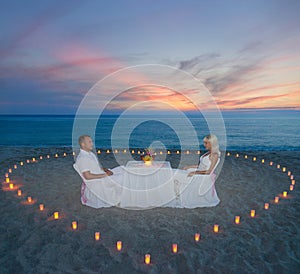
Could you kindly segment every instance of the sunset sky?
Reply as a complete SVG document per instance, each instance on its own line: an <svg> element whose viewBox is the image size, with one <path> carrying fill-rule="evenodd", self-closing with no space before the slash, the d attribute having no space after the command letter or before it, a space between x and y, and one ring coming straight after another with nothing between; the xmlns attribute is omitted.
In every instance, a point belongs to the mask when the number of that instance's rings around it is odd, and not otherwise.
<svg viewBox="0 0 300 274"><path fill-rule="evenodd" d="M300 1L285 0L227 1L223 0L191 1L145 1L139 0L113 1L16 1L0 1L0 114L74 114L87 91L98 81L109 74L125 67L149 63L168 65L185 71L200 79L209 90L221 110L242 109L300 109ZM172 101L179 108L185 111L193 110L192 104L170 90L166 89L143 87L126 92L108 105L113 110L122 110L139 101L148 100ZM147 80L147 75L132 75L132 77L143 77Z"/></svg>

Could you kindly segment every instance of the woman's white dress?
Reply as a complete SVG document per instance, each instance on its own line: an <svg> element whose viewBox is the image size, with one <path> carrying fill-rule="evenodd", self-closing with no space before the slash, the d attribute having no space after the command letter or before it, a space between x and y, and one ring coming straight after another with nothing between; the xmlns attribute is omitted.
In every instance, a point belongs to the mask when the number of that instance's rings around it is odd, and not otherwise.
<svg viewBox="0 0 300 274"><path fill-rule="evenodd" d="M219 158L213 170L210 174L205 175L199 174L188 177L188 174L196 170L202 171L204 170L208 170L211 164L211 160L209 158L209 154L201 155L199 163L198 168L191 168L187 170L174 170L175 175L174 176L175 192L177 192L177 197L180 201L180 207L187 208L205 207L209 207L216 206L220 201L217 194L215 187L215 181L216 175L214 171L218 164L221 158Z"/></svg>

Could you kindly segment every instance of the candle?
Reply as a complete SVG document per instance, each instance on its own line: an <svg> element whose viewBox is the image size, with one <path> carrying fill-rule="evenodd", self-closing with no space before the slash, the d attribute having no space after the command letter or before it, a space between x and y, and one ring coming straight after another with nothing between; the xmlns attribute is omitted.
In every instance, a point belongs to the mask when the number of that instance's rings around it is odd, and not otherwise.
<svg viewBox="0 0 300 274"><path fill-rule="evenodd" d="M215 224L214 227L214 232L217 233L219 232L219 225Z"/></svg>
<svg viewBox="0 0 300 274"><path fill-rule="evenodd" d="M59 212L54 212L54 219L59 219Z"/></svg>
<svg viewBox="0 0 300 274"><path fill-rule="evenodd" d="M118 153L118 150L116 148L115 153Z"/></svg>
<svg viewBox="0 0 300 274"><path fill-rule="evenodd" d="M280 168L280 164L278 164L277 166L278 170Z"/></svg>
<svg viewBox="0 0 300 274"><path fill-rule="evenodd" d="M138 154L140 154L140 151L138 149Z"/></svg>
<svg viewBox="0 0 300 274"><path fill-rule="evenodd" d="M20 162L20 164L22 167L24 163L22 162Z"/></svg>
<svg viewBox="0 0 300 274"><path fill-rule="evenodd" d="M164 154L162 153L164 152L160 151L160 155Z"/></svg>
<svg viewBox="0 0 300 274"><path fill-rule="evenodd" d="M197 151L197 154L200 154L200 151Z"/></svg>
<svg viewBox="0 0 300 274"><path fill-rule="evenodd" d="M173 243L172 245L172 249L173 253L177 253L178 251L178 247L176 243Z"/></svg>
<svg viewBox="0 0 300 274"><path fill-rule="evenodd" d="M284 191L283 193L283 197L287 197L287 191Z"/></svg>
<svg viewBox="0 0 300 274"><path fill-rule="evenodd" d="M249 156L245 155L245 159L249 158L247 157Z"/></svg>
<svg viewBox="0 0 300 274"><path fill-rule="evenodd" d="M125 149L122 151L125 153L128 151Z"/></svg>
<svg viewBox="0 0 300 274"><path fill-rule="evenodd" d="M14 165L14 169L17 169L17 165Z"/></svg>
<svg viewBox="0 0 300 274"><path fill-rule="evenodd" d="M274 202L277 203L279 202L279 197L277 195L274 199Z"/></svg>
<svg viewBox="0 0 300 274"><path fill-rule="evenodd" d="M12 173L12 169L10 167L8 171L10 173Z"/></svg>
<svg viewBox="0 0 300 274"><path fill-rule="evenodd" d="M5 178L8 178L9 174L7 173L5 173Z"/></svg>
<svg viewBox="0 0 300 274"><path fill-rule="evenodd" d="M181 152L178 151L175 153L179 154Z"/></svg>
<svg viewBox="0 0 300 274"><path fill-rule="evenodd" d="M28 159L27 158L26 163L30 163L30 160Z"/></svg>
<svg viewBox="0 0 300 274"><path fill-rule="evenodd" d="M227 156L230 156L230 153L228 151Z"/></svg>
<svg viewBox="0 0 300 274"><path fill-rule="evenodd" d="M107 149L106 153L110 153L110 151L111 150Z"/></svg>
<svg viewBox="0 0 300 274"><path fill-rule="evenodd" d="M28 203L31 203L32 201L32 197L29 196L27 199Z"/></svg>
<svg viewBox="0 0 300 274"><path fill-rule="evenodd" d="M199 242L200 240L200 233L195 233L194 238L196 242Z"/></svg>
<svg viewBox="0 0 300 274"><path fill-rule="evenodd" d="M240 216L235 216L235 223L238 224L240 223Z"/></svg>
<svg viewBox="0 0 300 274"><path fill-rule="evenodd" d="M239 154L237 152L236 157L239 157Z"/></svg>
<svg viewBox="0 0 300 274"><path fill-rule="evenodd" d="M130 152L133 154L136 152L133 150Z"/></svg>
<svg viewBox="0 0 300 274"><path fill-rule="evenodd" d="M250 215L253 219L255 216L255 210L251 210Z"/></svg>
<svg viewBox="0 0 300 274"><path fill-rule="evenodd" d="M287 175L290 176L291 175L291 171L288 171Z"/></svg>
<svg viewBox="0 0 300 274"><path fill-rule="evenodd" d="M295 178L294 177L292 174L290 177L291 180Z"/></svg>
<svg viewBox="0 0 300 274"><path fill-rule="evenodd" d="M9 186L10 189L13 189L14 188L14 184L12 183L10 183Z"/></svg>
<svg viewBox="0 0 300 274"><path fill-rule="evenodd" d="M295 185L295 180L292 180L291 183L293 185Z"/></svg>
<svg viewBox="0 0 300 274"><path fill-rule="evenodd" d="M78 222L74 221L72 223L72 229L75 230L77 229L77 223Z"/></svg>
<svg viewBox="0 0 300 274"><path fill-rule="evenodd" d="M73 152L72 155L75 156L75 152ZM99 149L98 154L100 154L100 150Z"/></svg>
<svg viewBox="0 0 300 274"><path fill-rule="evenodd" d="M22 191L19 189L17 193L18 196L21 196L22 195Z"/></svg>
<svg viewBox="0 0 300 274"><path fill-rule="evenodd" d="M48 160L50 157L50 155L47 155Z"/></svg>
<svg viewBox="0 0 300 274"><path fill-rule="evenodd" d="M274 165L273 164L272 160L271 162L270 160L270 166Z"/></svg>
<svg viewBox="0 0 300 274"><path fill-rule="evenodd" d="M55 157L58 158L58 154L55 154Z"/></svg>
<svg viewBox="0 0 300 274"><path fill-rule="evenodd" d="M44 210L44 206L45 205L41 204L39 206L40 211L43 211Z"/></svg>
<svg viewBox="0 0 300 274"><path fill-rule="evenodd" d="M32 158L32 161L35 162L37 160L34 158Z"/></svg>
<svg viewBox="0 0 300 274"><path fill-rule="evenodd" d="M283 167L282 170L284 173L286 171L286 167Z"/></svg>
<svg viewBox="0 0 300 274"><path fill-rule="evenodd" d="M152 165L152 161L146 161L143 163L147 166L151 166Z"/></svg>
<svg viewBox="0 0 300 274"><path fill-rule="evenodd" d="M66 157L66 153L63 153L63 156Z"/></svg>
<svg viewBox="0 0 300 274"><path fill-rule="evenodd" d="M290 185L290 191L293 191L294 187L294 185Z"/></svg>
<svg viewBox="0 0 300 274"><path fill-rule="evenodd" d="M42 156L39 157L41 161L43 158Z"/></svg>
<svg viewBox="0 0 300 274"><path fill-rule="evenodd" d="M256 157L253 157L253 161L256 161Z"/></svg>
<svg viewBox="0 0 300 274"><path fill-rule="evenodd" d="M168 156L170 153L170 151L167 151Z"/></svg>
<svg viewBox="0 0 300 274"><path fill-rule="evenodd" d="M269 203L265 203L264 205L264 209L267 210L269 209Z"/></svg>
<svg viewBox="0 0 300 274"><path fill-rule="evenodd" d="M188 149L187 154L190 154L190 151Z"/></svg>
<svg viewBox="0 0 300 274"><path fill-rule="evenodd" d="M145 264L150 264L151 257L150 254L145 254Z"/></svg>
<svg viewBox="0 0 300 274"><path fill-rule="evenodd" d="M122 247L122 241L117 241L117 245L116 243L117 249L119 251L121 251Z"/></svg>
<svg viewBox="0 0 300 274"><path fill-rule="evenodd" d="M9 183L10 182L10 178L8 177L6 177L5 181L7 182L5 183Z"/></svg>
<svg viewBox="0 0 300 274"><path fill-rule="evenodd" d="M95 232L95 240L98 241L100 240L100 232Z"/></svg>
<svg viewBox="0 0 300 274"><path fill-rule="evenodd" d="M263 159L260 161L263 163L266 161Z"/></svg>

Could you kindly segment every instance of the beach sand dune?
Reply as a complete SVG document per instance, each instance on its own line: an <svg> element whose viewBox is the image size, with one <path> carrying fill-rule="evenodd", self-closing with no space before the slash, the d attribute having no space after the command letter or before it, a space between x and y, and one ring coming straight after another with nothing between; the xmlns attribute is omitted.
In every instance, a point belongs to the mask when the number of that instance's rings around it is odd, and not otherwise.
<svg viewBox="0 0 300 274"><path fill-rule="evenodd" d="M1 273L194 273L299 273L300 265L300 200L297 180L300 175L299 161L300 152L283 151L279 152L237 152L241 155L237 159L233 154L226 158L221 172L216 183L216 189L221 202L217 207L192 209L162 208L136 211L116 208L93 209L80 204L80 194L81 180L72 167L73 156L61 157L63 151L70 153L67 149L5 148L1 148L0 160L2 175L15 163L43 155L51 154L51 158L19 167L10 176L13 181L22 185L23 197L17 197L16 191L0 191L0 263ZM103 153L98 156L105 166L111 168L117 165L112 154ZM295 191L289 192L291 180L286 174L290 169L296 180ZM167 155L173 167L177 167L180 159L180 155ZM279 204L274 204L274 197L280 194L284 191L288 191L288 198L280 197ZM151 254L151 265L145 265L143 256L147 253ZM116 243L119 239L123 242L123 248L121 252L116 251ZM194 163L198 156L193 154L184 164ZM78 231L71 230L71 221L78 221ZM172 243L178 243L178 254L172 254ZM94 240L94 234L97 230L102 234L99 242ZM197 231L202 235L199 242L194 242L194 235ZM59 211L61 219L53 220L53 211ZM219 234L213 232L213 224L218 224L220 228ZM241 223L236 225L233 218L237 215L241 216ZM30 204L25 203L27 196L32 196L34 202ZM255 219L250 217L250 209L256 209ZM45 204L45 211L39 212L39 203ZM264 209L264 202L270 203L269 211ZM253 163L252 156L257 156L257 161ZM52 157L58 151L60 158ZM243 158L244 153L249 155L248 159ZM287 171L282 173L282 167L286 167ZM273 161L274 165L270 166L268 161ZM265 159L265 163L261 164L261 159ZM281 164L280 170L275 166Z"/></svg>

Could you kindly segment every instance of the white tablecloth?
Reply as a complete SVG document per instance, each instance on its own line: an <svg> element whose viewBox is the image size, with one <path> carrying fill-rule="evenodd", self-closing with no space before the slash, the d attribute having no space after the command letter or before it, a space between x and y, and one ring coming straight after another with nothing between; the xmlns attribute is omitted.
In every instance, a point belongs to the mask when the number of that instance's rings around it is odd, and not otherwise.
<svg viewBox="0 0 300 274"><path fill-rule="evenodd" d="M129 161L126 166L124 177L123 191L120 204L120 207L125 208L148 208L152 207L163 206L173 199L175 198L173 175L173 171L169 162L163 161L154 161L151 166L147 166L141 161Z"/></svg>

